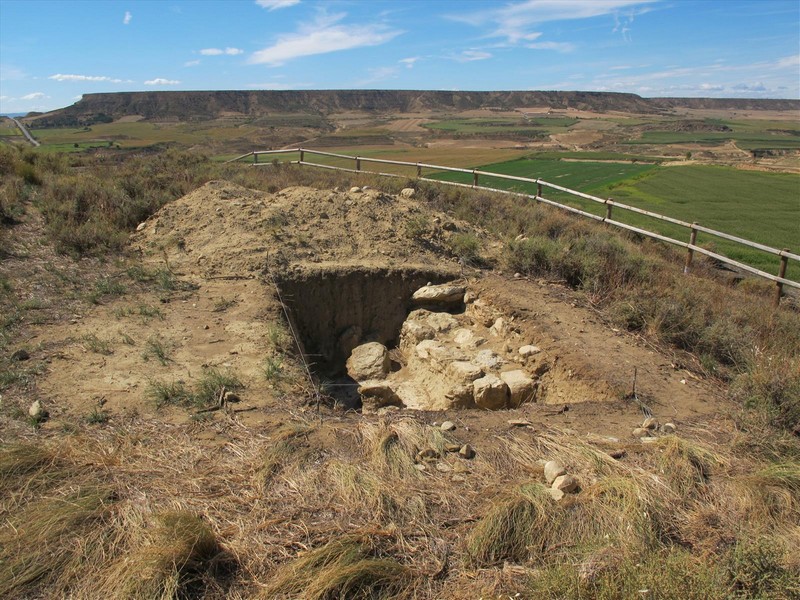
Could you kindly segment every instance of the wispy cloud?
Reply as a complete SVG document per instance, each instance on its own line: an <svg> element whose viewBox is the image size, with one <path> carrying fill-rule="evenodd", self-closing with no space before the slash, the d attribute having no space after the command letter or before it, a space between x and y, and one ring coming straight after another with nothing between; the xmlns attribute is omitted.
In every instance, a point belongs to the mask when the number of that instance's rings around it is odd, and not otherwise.
<svg viewBox="0 0 800 600"><path fill-rule="evenodd" d="M368 69L368 76L354 83L356 87L361 87L373 84L378 82L396 78L398 75L398 68L393 66L381 67Z"/></svg>
<svg viewBox="0 0 800 600"><path fill-rule="evenodd" d="M227 55L232 55L230 56L239 55L245 52L241 49L232 47L228 47L223 49L215 48L208 48L202 49L198 52L202 55L210 56Z"/></svg>
<svg viewBox="0 0 800 600"><path fill-rule="evenodd" d="M23 96L19 99L28 101L33 100L38 100L42 99L49 98L45 93L41 92L35 92Z"/></svg>
<svg viewBox="0 0 800 600"><path fill-rule="evenodd" d="M466 50L452 57L455 60L459 62L469 62L489 59L493 56L491 53L484 51L480 50L476 50L470 49L471 50Z"/></svg>
<svg viewBox="0 0 800 600"><path fill-rule="evenodd" d="M123 83L122 79L113 78L105 76L96 76L72 74L59 74L50 75L48 78L49 79L61 82L98 82L119 83Z"/></svg>
<svg viewBox="0 0 800 600"><path fill-rule="evenodd" d="M181 82L177 80L171 80L163 78L155 78L155 79L144 81L144 85L152 86L171 85L179 85Z"/></svg>
<svg viewBox="0 0 800 600"><path fill-rule="evenodd" d="M201 64L201 60L192 60L184 63L184 67L192 67L197 66Z"/></svg>
<svg viewBox="0 0 800 600"><path fill-rule="evenodd" d="M275 44L252 54L249 60L250 64L264 64L275 67L296 58L364 47L376 46L389 41L402 33L381 23L365 24L340 24L347 14L328 15L321 13L313 23L301 26L297 32L280 35Z"/></svg>
<svg viewBox="0 0 800 600"><path fill-rule="evenodd" d="M132 15L130 11L126 11L124 15L123 22L124 25L129 25L132 19Z"/></svg>
<svg viewBox="0 0 800 600"><path fill-rule="evenodd" d="M537 42L525 45L526 48L541 50L552 50L563 53L571 52L575 50L575 45L567 42Z"/></svg>
<svg viewBox="0 0 800 600"><path fill-rule="evenodd" d="M646 5L659 0L524 0L526 1L502 5L496 8L448 16L452 20L463 22L478 27L489 26L488 36L504 38L510 44L523 43L538 38L542 33L535 30L536 26L544 22L583 19L607 15L615 15L618 23L617 11L638 8L638 15L647 10ZM635 13L631 11L628 18L631 22Z"/></svg>
<svg viewBox="0 0 800 600"><path fill-rule="evenodd" d="M417 56L415 57L410 57L402 59L401 58L398 62L405 65L408 69L413 68L416 63L420 60L421 60L421 57Z"/></svg>
<svg viewBox="0 0 800 600"><path fill-rule="evenodd" d="M800 66L800 54L796 55L784 57L776 61L774 66L777 68L789 68L796 67Z"/></svg>
<svg viewBox="0 0 800 600"><path fill-rule="evenodd" d="M279 9L286 8L299 4L301 0L256 0L256 4L271 11Z"/></svg>

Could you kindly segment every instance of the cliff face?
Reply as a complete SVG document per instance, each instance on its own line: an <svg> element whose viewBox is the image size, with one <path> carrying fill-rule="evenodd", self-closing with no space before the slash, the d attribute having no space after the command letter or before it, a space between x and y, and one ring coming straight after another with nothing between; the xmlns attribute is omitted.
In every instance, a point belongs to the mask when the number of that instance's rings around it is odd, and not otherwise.
<svg viewBox="0 0 800 600"><path fill-rule="evenodd" d="M779 100L668 98L645 99L633 94L608 93L604 92L520 91L475 92L465 91L362 90L311 90L307 91L250 91L132 92L87 94L76 104L36 117L37 126L80 125L112 120L129 115L139 115L147 119L171 119L183 121L212 119L227 113L236 113L252 117L263 116L272 113L311 113L324 115L345 111L392 113L438 110L469 110L483 108L507 109L545 107L560 109L569 108L602 112L613 111L636 113L655 113L677 107L760 109L783 110L800 109L800 100Z"/></svg>

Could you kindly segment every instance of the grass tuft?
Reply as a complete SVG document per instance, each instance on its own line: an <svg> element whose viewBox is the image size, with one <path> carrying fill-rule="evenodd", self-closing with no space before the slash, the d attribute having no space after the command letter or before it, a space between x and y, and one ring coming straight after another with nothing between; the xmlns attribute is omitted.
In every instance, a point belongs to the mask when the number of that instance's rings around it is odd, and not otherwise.
<svg viewBox="0 0 800 600"><path fill-rule="evenodd" d="M364 599L387 600L395 598L408 598L417 577L412 570L392 558L381 556L381 552L364 536L349 534L303 554L280 569L267 587L262 597L273 598L285 595L302 597L308 600L347 599Z"/></svg>

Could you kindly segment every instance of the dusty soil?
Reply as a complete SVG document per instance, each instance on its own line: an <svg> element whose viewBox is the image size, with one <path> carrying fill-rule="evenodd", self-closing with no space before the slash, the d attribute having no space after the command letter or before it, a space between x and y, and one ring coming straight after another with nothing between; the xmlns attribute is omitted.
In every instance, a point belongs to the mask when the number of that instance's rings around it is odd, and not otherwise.
<svg viewBox="0 0 800 600"><path fill-rule="evenodd" d="M192 419L195 411L176 407L158 408L149 394L154 382L194 384L208 368L236 373L245 386L233 410L238 423L246 427L274 421L276 413L295 409L309 399L314 385L307 379L296 345L285 338L288 323L280 300L284 301L302 347L339 334L348 323L368 324L395 319L398 327L410 309L407 302L412 290L430 280L461 280L492 312L510 322L516 341L537 345L542 351L527 367L541 379L537 402L497 412L462 409L448 411L446 416L468 425L479 437L507 427L508 419L527 419L536 427L558 426L585 435L626 437L642 421L643 405L659 418L685 425L725 408L722 391L711 381L704 380L681 368L677 360L638 338L608 326L591 308L583 307L574 293L558 284L521 279L462 267L448 252L448 239L458 232L473 232L486 241L487 235L443 214L431 213L416 200L374 191L320 191L307 188L290 188L271 195L223 182L212 182L157 212L132 238L132 245L147 268L169 271L180 285L171 294L150 290L133 291L57 323L35 326L27 345L39 348L36 358L47 366L37 381L36 393L54 417L44 427L58 427L61 420L85 416L100 407L113 419L137 415L178 424ZM270 360L281 361L281 379L264 377ZM147 352L155 342L164 349L164 361ZM93 349L92 339L108 342L105 353ZM491 258L492 246L487 244L483 252ZM386 287L392 278L404 283ZM305 357L313 368L314 355ZM430 419L445 417L433 412Z"/></svg>

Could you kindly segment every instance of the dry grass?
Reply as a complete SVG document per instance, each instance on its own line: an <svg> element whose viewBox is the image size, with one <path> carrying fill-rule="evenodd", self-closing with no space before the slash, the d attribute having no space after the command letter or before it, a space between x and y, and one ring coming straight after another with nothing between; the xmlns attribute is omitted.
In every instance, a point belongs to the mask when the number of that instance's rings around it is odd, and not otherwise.
<svg viewBox="0 0 800 600"><path fill-rule="evenodd" d="M154 519L155 523L141 541L109 567L101 576L97 591L105 598L125 598L169 600L198 587L202 588L203 576L221 555L221 549L214 534L207 523L199 516L183 511L175 511L157 515Z"/></svg>
<svg viewBox="0 0 800 600"><path fill-rule="evenodd" d="M415 581L416 576L413 570L387 555L380 544L386 544L388 536L379 534L346 534L318 548L302 554L279 570L261 597L268 598L280 598L301 597L309 600L360 599L388 600L394 598L406 598Z"/></svg>

